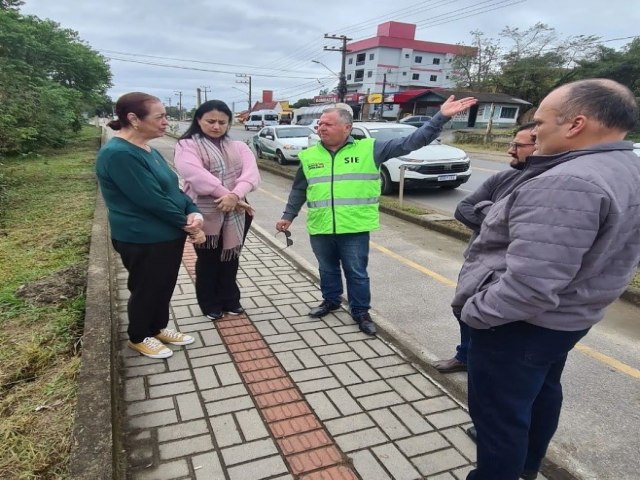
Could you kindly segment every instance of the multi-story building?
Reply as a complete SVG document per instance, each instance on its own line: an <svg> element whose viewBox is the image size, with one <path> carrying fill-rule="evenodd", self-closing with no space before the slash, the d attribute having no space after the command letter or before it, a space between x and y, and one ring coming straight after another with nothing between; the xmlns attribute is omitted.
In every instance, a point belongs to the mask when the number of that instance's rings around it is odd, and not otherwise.
<svg viewBox="0 0 640 480"><path fill-rule="evenodd" d="M452 62L456 54L469 51L469 47L458 45L419 40L415 39L416 25L391 21L378 25L376 36L348 44L347 49L345 73L348 93L357 93L361 94L382 93L388 94L409 90L439 87L450 88L454 86L452 75ZM396 114L390 108L389 115Z"/></svg>

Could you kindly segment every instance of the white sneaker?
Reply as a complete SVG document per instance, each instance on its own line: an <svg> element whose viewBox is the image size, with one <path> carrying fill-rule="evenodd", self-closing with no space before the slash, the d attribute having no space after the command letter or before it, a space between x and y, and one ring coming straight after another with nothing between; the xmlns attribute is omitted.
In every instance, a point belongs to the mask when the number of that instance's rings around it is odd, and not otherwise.
<svg viewBox="0 0 640 480"><path fill-rule="evenodd" d="M193 337L171 329L166 328L161 330L159 334L155 336L156 339L164 343L175 345L186 345L194 343L195 339Z"/></svg>
<svg viewBox="0 0 640 480"><path fill-rule="evenodd" d="M174 353L162 343L153 337L146 337L142 342L138 343L128 342L129 347L143 355L148 357L158 359L171 357Z"/></svg>

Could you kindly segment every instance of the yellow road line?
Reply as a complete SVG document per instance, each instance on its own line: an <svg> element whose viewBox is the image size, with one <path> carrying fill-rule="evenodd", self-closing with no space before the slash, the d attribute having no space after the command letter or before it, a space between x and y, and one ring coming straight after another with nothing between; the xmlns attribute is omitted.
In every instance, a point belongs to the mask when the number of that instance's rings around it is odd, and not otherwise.
<svg viewBox="0 0 640 480"><path fill-rule="evenodd" d="M432 278L438 282L448 287L455 288L457 283L436 272L431 270L376 243L371 241L371 246L382 253L422 273ZM595 350L579 342L575 348L582 353L595 359L611 367L620 372L637 379L640 379L640 370L634 368L616 359ZM267 191L262 188L258 188L259 191L275 199L285 202L287 201Z"/></svg>
<svg viewBox="0 0 640 480"><path fill-rule="evenodd" d="M499 171L501 170L497 170L484 168L473 166L472 165L472 170L477 170L485 172L494 173L500 172Z"/></svg>
<svg viewBox="0 0 640 480"><path fill-rule="evenodd" d="M595 350L581 343L578 343L575 348L582 353L595 359L615 369L636 379L640 379L640 370L632 367L616 359Z"/></svg>

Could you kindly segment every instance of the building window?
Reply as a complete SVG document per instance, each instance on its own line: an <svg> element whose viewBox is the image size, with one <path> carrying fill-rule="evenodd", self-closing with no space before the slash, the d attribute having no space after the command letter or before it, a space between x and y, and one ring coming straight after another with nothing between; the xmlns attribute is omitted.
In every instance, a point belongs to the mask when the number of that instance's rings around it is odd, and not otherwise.
<svg viewBox="0 0 640 480"><path fill-rule="evenodd" d="M349 58L348 60L348 64L353 64L353 58Z"/></svg>
<svg viewBox="0 0 640 480"><path fill-rule="evenodd" d="M410 58L410 53L409 55L408 53L403 56L406 58Z"/></svg>
<svg viewBox="0 0 640 480"><path fill-rule="evenodd" d="M430 82L436 82L438 77L436 76L438 75L430 75Z"/></svg>
<svg viewBox="0 0 640 480"><path fill-rule="evenodd" d="M375 56L373 53L370 53L369 56L369 60L374 60Z"/></svg>
<svg viewBox="0 0 640 480"><path fill-rule="evenodd" d="M448 58L448 63L451 63L452 62L452 58Z"/></svg>
<svg viewBox="0 0 640 480"><path fill-rule="evenodd" d="M414 74L416 73L412 74L412 80L419 80L420 76L420 74Z"/></svg>
<svg viewBox="0 0 640 480"><path fill-rule="evenodd" d="M356 55L356 66L362 65L365 63L366 55L365 53L361 53Z"/></svg>
<svg viewBox="0 0 640 480"><path fill-rule="evenodd" d="M414 60L415 60L415 63L422 63L422 56L416 56Z"/></svg>
<svg viewBox="0 0 640 480"><path fill-rule="evenodd" d="M450 80L450 75L447 74L445 78L448 80L449 78Z"/></svg>
<svg viewBox="0 0 640 480"><path fill-rule="evenodd" d="M371 71L367 71L367 77L370 78L372 77L373 72Z"/></svg>
<svg viewBox="0 0 640 480"><path fill-rule="evenodd" d="M355 73L354 81L358 82L359 80L360 82L363 80L364 76L364 70L362 69L360 70L356 70Z"/></svg>
<svg viewBox="0 0 640 480"><path fill-rule="evenodd" d="M440 59L438 58L433 58L433 64L435 65L439 65L440 63Z"/></svg>
<svg viewBox="0 0 640 480"><path fill-rule="evenodd" d="M480 118L484 117L485 111L485 106L483 105L479 105L481 106L478 106L477 114L477 118Z"/></svg>
<svg viewBox="0 0 640 480"><path fill-rule="evenodd" d="M407 75L407 72L402 72L402 75L405 76Z"/></svg>
<svg viewBox="0 0 640 480"><path fill-rule="evenodd" d="M352 75L350 74L347 75L347 80L351 80L352 79Z"/></svg>
<svg viewBox="0 0 640 480"><path fill-rule="evenodd" d="M500 117L502 119L515 119L517 111L517 107L503 107L501 108Z"/></svg>

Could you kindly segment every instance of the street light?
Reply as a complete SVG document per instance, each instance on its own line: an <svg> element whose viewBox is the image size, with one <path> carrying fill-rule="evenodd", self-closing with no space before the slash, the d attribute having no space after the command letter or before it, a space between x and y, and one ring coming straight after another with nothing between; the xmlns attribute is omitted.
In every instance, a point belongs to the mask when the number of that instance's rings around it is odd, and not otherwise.
<svg viewBox="0 0 640 480"><path fill-rule="evenodd" d="M340 79L340 75L335 72L323 63L319 61L315 60L310 60L314 63L319 64L329 71L335 76Z"/></svg>

